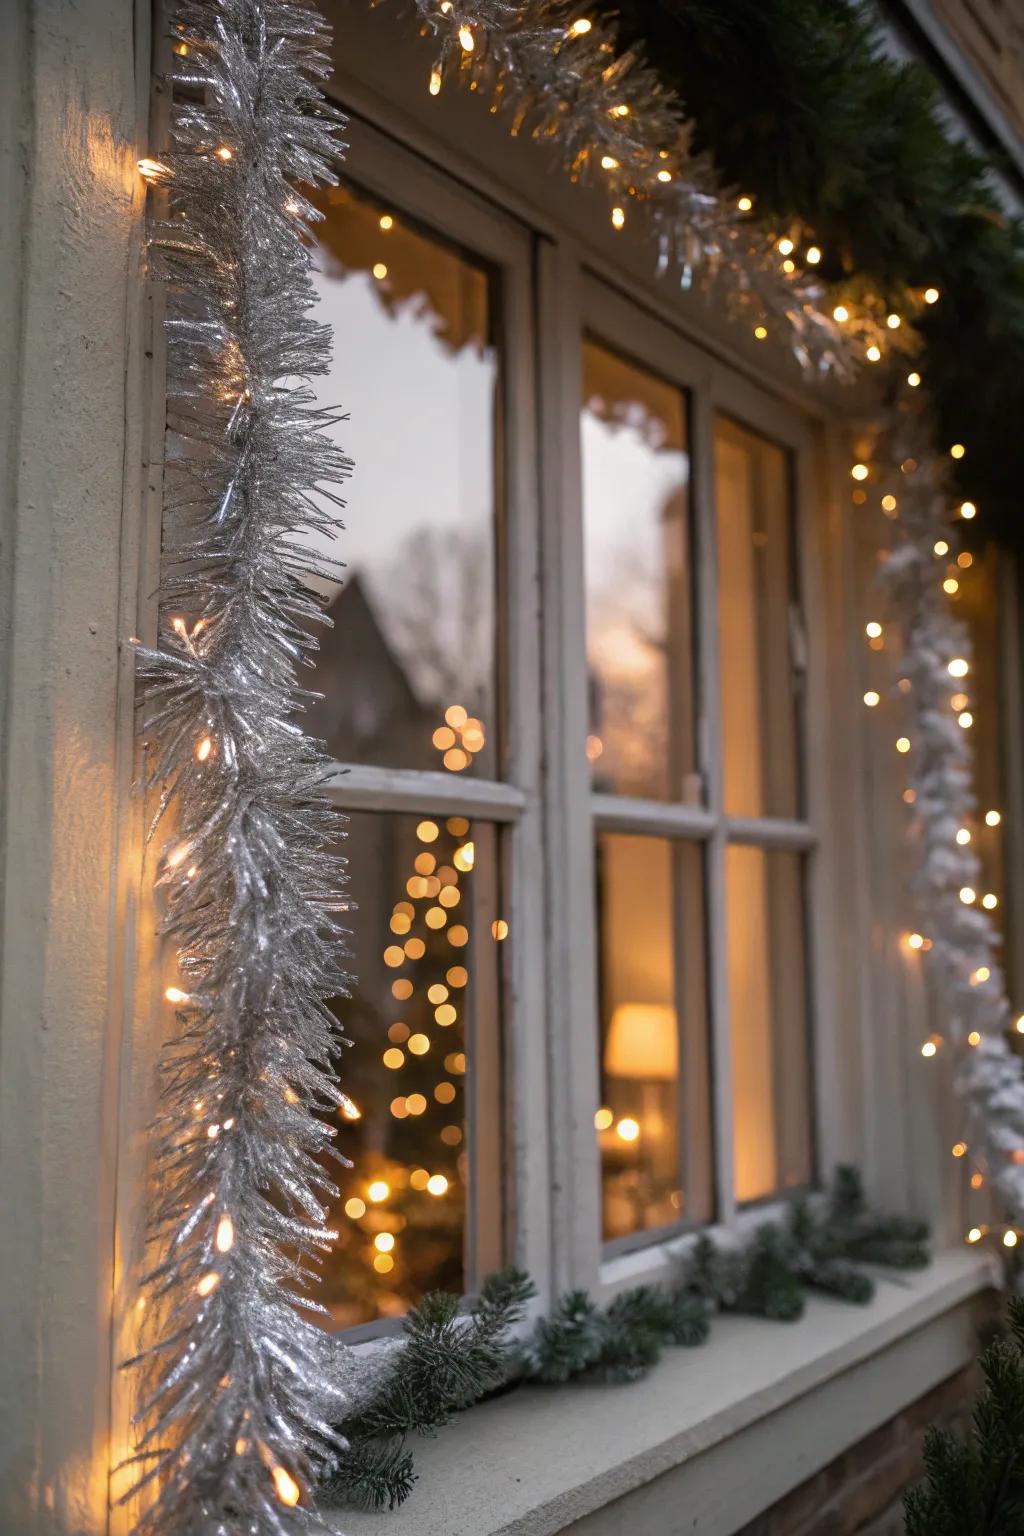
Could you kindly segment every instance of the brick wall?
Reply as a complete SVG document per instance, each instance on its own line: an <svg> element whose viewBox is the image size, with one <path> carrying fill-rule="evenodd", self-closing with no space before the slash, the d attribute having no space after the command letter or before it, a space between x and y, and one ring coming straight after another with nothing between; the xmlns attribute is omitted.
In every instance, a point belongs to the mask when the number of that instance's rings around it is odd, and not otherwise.
<svg viewBox="0 0 1024 1536"><path fill-rule="evenodd" d="M933 9L957 45L971 62L994 99L1018 134L1024 138L1024 7L1019 0L933 0Z"/></svg>
<svg viewBox="0 0 1024 1536"><path fill-rule="evenodd" d="M902 1493L919 1478L923 1471L921 1451L924 1432L933 1422L963 1432L968 1424L980 1381L977 1366L972 1366L944 1382L854 1446L747 1526L736 1536L903 1536Z"/></svg>

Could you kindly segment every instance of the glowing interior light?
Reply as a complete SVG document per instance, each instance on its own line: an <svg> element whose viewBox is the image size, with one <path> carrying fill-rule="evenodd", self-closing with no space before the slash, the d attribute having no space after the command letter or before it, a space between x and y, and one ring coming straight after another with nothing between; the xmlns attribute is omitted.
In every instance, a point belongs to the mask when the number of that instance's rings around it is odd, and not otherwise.
<svg viewBox="0 0 1024 1536"><path fill-rule="evenodd" d="M951 457L956 460L962 459L965 455L966 449L964 445L960 443L954 443L949 450Z"/></svg>
<svg viewBox="0 0 1024 1536"><path fill-rule="evenodd" d="M843 323L849 319L849 311L845 305L837 305L833 310L833 317L837 323Z"/></svg>
<svg viewBox="0 0 1024 1536"><path fill-rule="evenodd" d="M475 40L472 31L469 26L463 25L459 30L458 37L463 50L467 53L473 53L475 46Z"/></svg>
<svg viewBox="0 0 1024 1536"><path fill-rule="evenodd" d="M891 312L887 317L886 323L888 327L893 330L898 329L902 323L899 315Z"/></svg>
<svg viewBox="0 0 1024 1536"><path fill-rule="evenodd" d="M217 1287L220 1283L221 1277L216 1271L210 1271L201 1277L196 1288L199 1295L204 1298L210 1295Z"/></svg>
<svg viewBox="0 0 1024 1536"><path fill-rule="evenodd" d="M429 93L433 96L437 96L440 92L442 84L442 77L439 71L435 69L431 73L429 81Z"/></svg>
<svg viewBox="0 0 1024 1536"><path fill-rule="evenodd" d="M961 902L966 905L970 905L974 903L976 899L976 892L971 886L963 886L959 892L959 898Z"/></svg>
<svg viewBox="0 0 1024 1536"><path fill-rule="evenodd" d="M880 638L883 632L881 623L874 621L866 623L865 632L869 638Z"/></svg>
<svg viewBox="0 0 1024 1536"><path fill-rule="evenodd" d="M988 810L985 815L985 824L990 827L995 827L999 825L1001 821L1001 813L997 810Z"/></svg>
<svg viewBox="0 0 1024 1536"><path fill-rule="evenodd" d="M592 28L592 20L585 18L580 18L573 23L569 30L569 35L578 37L586 34L590 32Z"/></svg>
<svg viewBox="0 0 1024 1536"><path fill-rule="evenodd" d="M936 303L940 296L939 290L934 287L930 287L925 290L924 297L926 303L930 305Z"/></svg>
<svg viewBox="0 0 1024 1536"><path fill-rule="evenodd" d="M616 206L612 209L611 216L611 221L614 228L619 229L624 228L625 220L625 214L624 209L620 206Z"/></svg>
<svg viewBox="0 0 1024 1536"><path fill-rule="evenodd" d="M815 245L811 245L806 252L806 259L809 264L816 265L822 260L822 251Z"/></svg>
<svg viewBox="0 0 1024 1536"><path fill-rule="evenodd" d="M741 195L737 201L737 207L740 212L748 212L752 210L753 206L753 199L748 195Z"/></svg>
<svg viewBox="0 0 1024 1536"><path fill-rule="evenodd" d="M907 946L914 950L920 950L924 944L924 939L922 935L915 932L907 936Z"/></svg>
<svg viewBox="0 0 1024 1536"><path fill-rule="evenodd" d="M225 162L230 161L233 157L233 152L227 145L220 145L215 152L218 158Z"/></svg>
<svg viewBox="0 0 1024 1536"><path fill-rule="evenodd" d="M862 481L868 478L869 472L868 466L862 463L855 463L852 467L850 472L852 478L858 481Z"/></svg>
<svg viewBox="0 0 1024 1536"><path fill-rule="evenodd" d="M1014 1248L1018 1242L1018 1234L1012 1230L1008 1230L1003 1237L1003 1245L1008 1248Z"/></svg>
<svg viewBox="0 0 1024 1536"><path fill-rule="evenodd" d="M967 1242L973 1244L979 1242L983 1236L981 1229L975 1226L970 1229L967 1235Z"/></svg>
<svg viewBox="0 0 1024 1536"><path fill-rule="evenodd" d="M916 372L911 372L907 377L907 382L910 387L915 388L920 386L921 382L921 375Z"/></svg>
<svg viewBox="0 0 1024 1536"><path fill-rule="evenodd" d="M880 701L880 696L875 690L870 690L864 694L863 699L866 706L871 707L876 707Z"/></svg>
<svg viewBox="0 0 1024 1536"><path fill-rule="evenodd" d="M390 1186L385 1180L375 1180L369 1186L367 1192L368 1197L371 1202L378 1203L382 1202L387 1199L390 1193Z"/></svg>
<svg viewBox="0 0 1024 1536"><path fill-rule="evenodd" d="M977 509L975 504L968 500L962 503L960 507L960 514L963 519L968 520L972 520L976 515Z"/></svg>
<svg viewBox="0 0 1024 1536"><path fill-rule="evenodd" d="M426 1186L427 1191L434 1197L439 1197L443 1195L447 1192L449 1185L448 1179L443 1174L433 1174L428 1180Z"/></svg>
<svg viewBox="0 0 1024 1536"><path fill-rule="evenodd" d="M971 833L969 829L965 827L960 827L956 833L956 842L962 846L969 844L971 841Z"/></svg>
<svg viewBox="0 0 1024 1536"><path fill-rule="evenodd" d="M606 170L613 170L619 168L619 160L610 154L605 154L601 159L600 163L602 168Z"/></svg>
<svg viewBox="0 0 1024 1536"><path fill-rule="evenodd" d="M640 1137L640 1127L637 1121L631 1117L625 1117L616 1124L616 1133L621 1140L629 1143L634 1142Z"/></svg>
<svg viewBox="0 0 1024 1536"><path fill-rule="evenodd" d="M880 361L882 354L880 348L874 344L870 344L866 350L866 356L868 361L872 362L876 362Z"/></svg>
<svg viewBox="0 0 1024 1536"><path fill-rule="evenodd" d="M234 1229L231 1216L225 1213L220 1219L216 1230L215 1244L218 1251L223 1254L230 1251L234 1242Z"/></svg>
<svg viewBox="0 0 1024 1536"><path fill-rule="evenodd" d="M959 657L951 659L947 666L947 670L950 676L957 678L961 678L967 675L969 671L969 663L966 658Z"/></svg>

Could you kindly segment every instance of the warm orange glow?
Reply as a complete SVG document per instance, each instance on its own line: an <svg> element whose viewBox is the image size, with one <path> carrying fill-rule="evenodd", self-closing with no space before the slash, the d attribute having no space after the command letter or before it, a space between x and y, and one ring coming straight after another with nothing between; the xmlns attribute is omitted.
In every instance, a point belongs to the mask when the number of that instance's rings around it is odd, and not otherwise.
<svg viewBox="0 0 1024 1536"><path fill-rule="evenodd" d="M220 1283L221 1277L216 1271L210 1271L201 1277L196 1288L199 1295L204 1298L210 1295L217 1287Z"/></svg>
<svg viewBox="0 0 1024 1536"><path fill-rule="evenodd" d="M387 1199L390 1193L390 1187L386 1181L382 1180L377 1180L370 1184L367 1191L368 1197L373 1203L379 1203Z"/></svg>
<svg viewBox="0 0 1024 1536"><path fill-rule="evenodd" d="M218 147L215 153L218 158L225 162L230 161L233 157L233 151L227 146L222 145Z"/></svg>
<svg viewBox="0 0 1024 1536"><path fill-rule="evenodd" d="M217 1228L215 1240L215 1246L220 1253L224 1254L230 1251L234 1243L234 1230L232 1218L226 1212L220 1219Z"/></svg>
<svg viewBox="0 0 1024 1536"><path fill-rule="evenodd" d="M277 1496L284 1505L291 1507L298 1504L300 1496L300 1490L298 1484L282 1466L276 1466L271 1470Z"/></svg>
<svg viewBox="0 0 1024 1536"><path fill-rule="evenodd" d="M429 1177L426 1186L427 1191L432 1195L439 1198L447 1192L449 1185L448 1179L443 1174L434 1174Z"/></svg>
<svg viewBox="0 0 1024 1536"><path fill-rule="evenodd" d="M180 1004L188 1002L188 994L176 986L168 986L165 990L164 996L167 1001L173 1004Z"/></svg>
<svg viewBox="0 0 1024 1536"><path fill-rule="evenodd" d="M631 1117L625 1117L616 1124L616 1133L620 1139L628 1143L637 1141L640 1134L640 1127L637 1121Z"/></svg>
<svg viewBox="0 0 1024 1536"><path fill-rule="evenodd" d="M206 762L211 755L213 748L212 740L208 737L204 737L197 745L195 751L195 756L199 762Z"/></svg>

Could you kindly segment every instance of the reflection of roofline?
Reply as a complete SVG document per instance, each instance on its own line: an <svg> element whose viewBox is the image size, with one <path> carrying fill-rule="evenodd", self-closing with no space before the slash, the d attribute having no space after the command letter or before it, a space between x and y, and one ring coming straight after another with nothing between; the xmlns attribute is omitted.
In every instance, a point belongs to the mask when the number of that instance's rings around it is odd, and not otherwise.
<svg viewBox="0 0 1024 1536"><path fill-rule="evenodd" d="M341 586L335 596L328 605L327 612L334 624L334 630L328 630L328 635L340 632L342 627L337 620L337 608L344 601L348 601L354 596L367 614L384 657L390 663L408 694L412 706L421 712L427 710L430 706L421 699L402 661L388 639L376 613L375 607L359 571L355 569ZM326 648L325 642L321 641L321 656Z"/></svg>

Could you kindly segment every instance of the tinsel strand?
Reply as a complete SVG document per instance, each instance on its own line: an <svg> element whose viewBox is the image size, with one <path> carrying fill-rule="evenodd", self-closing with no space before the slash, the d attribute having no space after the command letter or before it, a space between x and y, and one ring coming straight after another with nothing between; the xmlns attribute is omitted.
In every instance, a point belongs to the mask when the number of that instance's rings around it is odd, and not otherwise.
<svg viewBox="0 0 1024 1536"><path fill-rule="evenodd" d="M969 824L976 810L972 752L950 699L974 665L969 631L941 589L936 548L948 548L954 537L949 522L952 501L946 465L930 450L926 423L920 408L895 413L882 448L883 467L899 503L893 545L883 567L883 579L903 641L898 670L909 682L910 787L913 793L914 895L930 945L924 957L937 981L956 1059L956 1082L968 1116L967 1140L986 1157L988 1176L1015 1222L1024 1219L1024 1164L1017 1160L1024 1149L1024 1071L1008 1040L1011 1010L998 954L1000 939L989 913L960 895L978 891L981 868L971 843L958 843L957 831Z"/></svg>
<svg viewBox="0 0 1024 1536"><path fill-rule="evenodd" d="M284 1536L344 1446L330 1426L343 1416L336 1345L296 1309L334 1235L326 1228L337 1113L349 1103L337 1083L338 1028L328 1001L347 991L339 825L321 786L328 761L298 722L306 698L296 679L315 646L310 627L325 617L311 578L337 578L337 564L317 553L336 532L337 486L351 469L305 379L329 370L331 332L311 319L309 221L318 216L295 184L333 183L340 117L316 87L329 72L326 27L300 0L187 0L177 12L172 148L154 173L165 184L170 217L151 226L151 266L168 284L168 433L160 649L137 649L148 787L160 800L155 826L173 829L157 856L163 933L176 954L181 984L167 988L177 1027L164 1052L149 1225L154 1261L142 1284L154 1333L134 1362L141 1376L133 1498L152 1483L135 1529L139 1536Z"/></svg>
<svg viewBox="0 0 1024 1536"><path fill-rule="evenodd" d="M590 16L576 0L414 0L424 28L439 39L440 49L429 87L437 95L447 74L454 72L492 100L492 111L506 105L512 114L512 133L528 130L535 139L552 143L572 180L595 180L607 191L616 227L622 227L632 209L640 210L657 244L659 271L675 270L684 288L703 279L734 315L768 323L806 371L849 377L854 371L853 333L838 326L826 304L827 288L818 280L786 276L772 242L761 225L745 215L736 196L726 193L709 159L692 152L692 131L681 103L635 49L621 50L613 22Z"/></svg>

